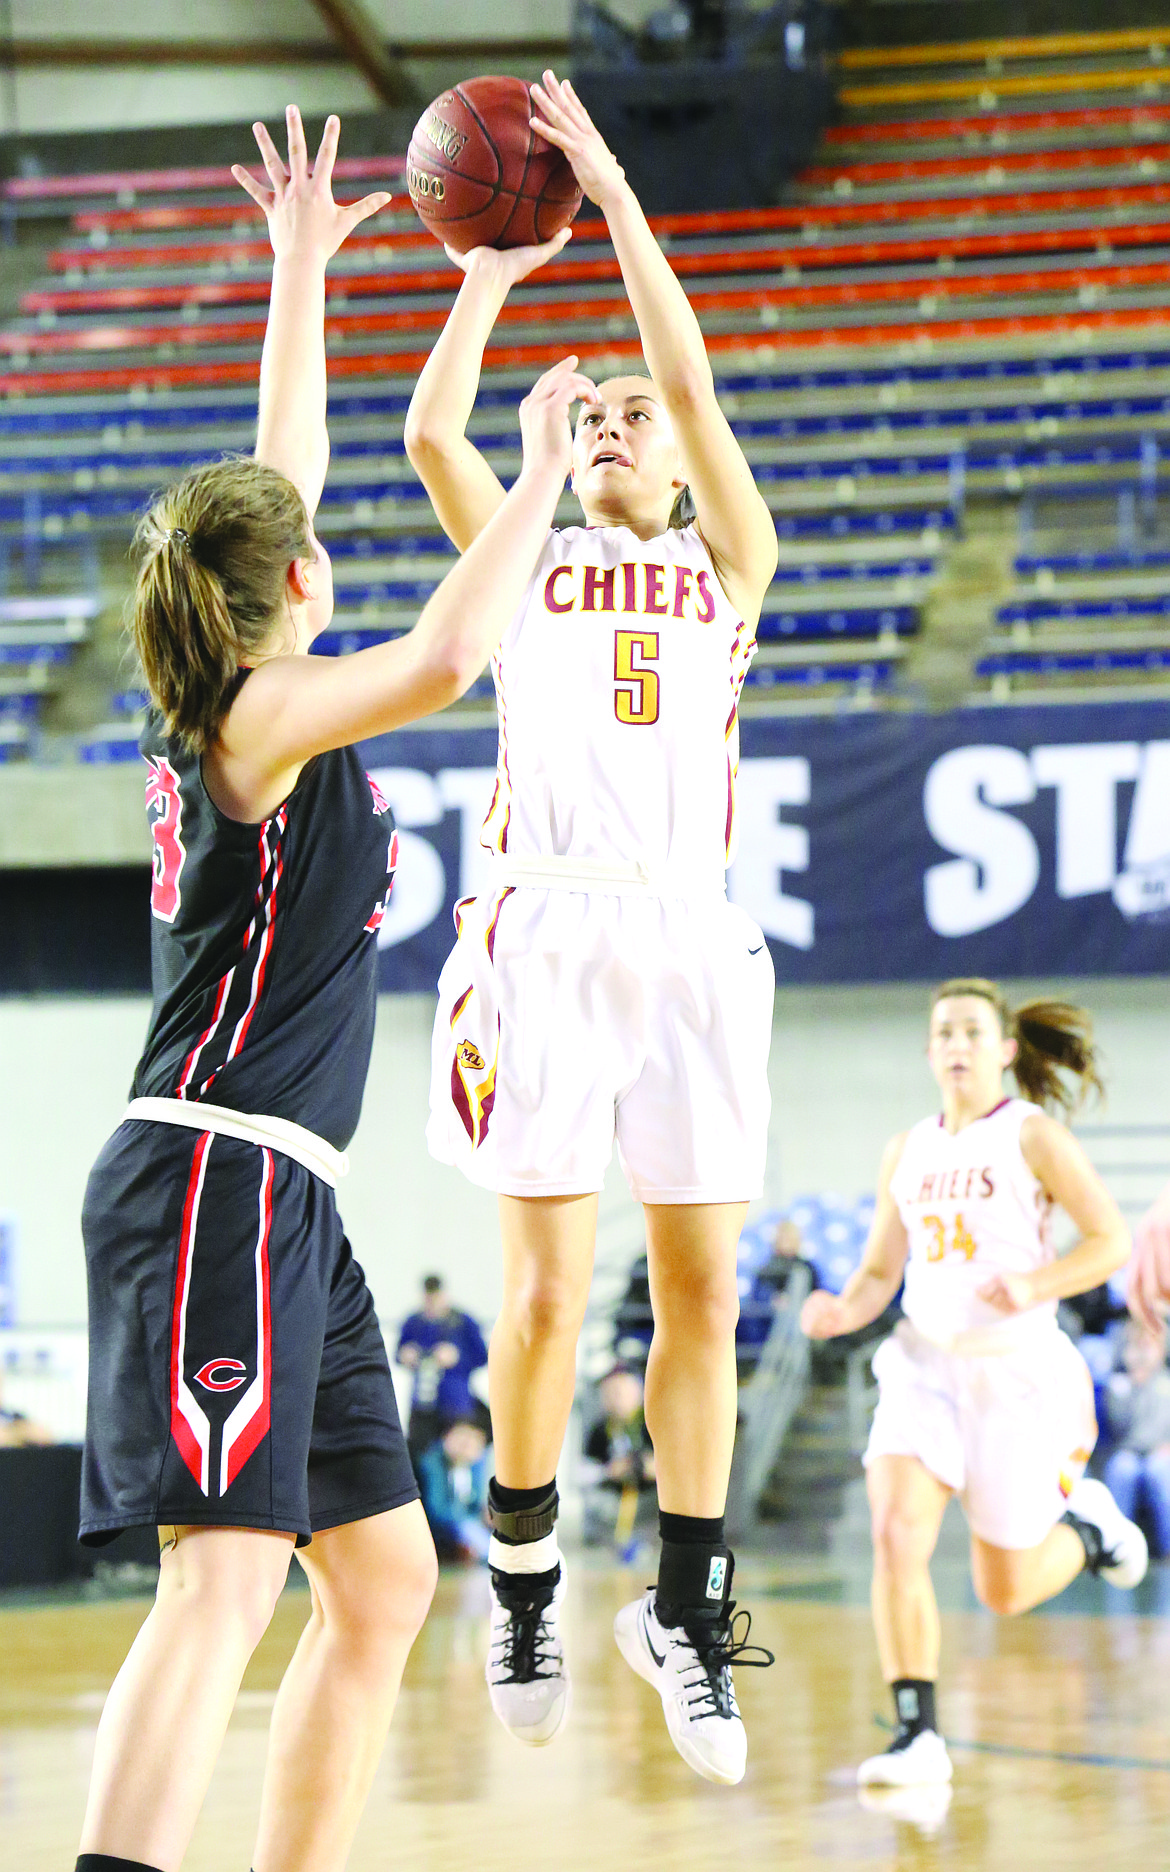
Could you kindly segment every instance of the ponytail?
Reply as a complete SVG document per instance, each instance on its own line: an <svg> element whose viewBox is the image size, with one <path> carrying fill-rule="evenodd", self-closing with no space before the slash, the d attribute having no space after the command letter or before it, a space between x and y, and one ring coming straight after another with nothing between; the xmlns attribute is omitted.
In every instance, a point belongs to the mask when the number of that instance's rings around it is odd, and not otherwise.
<svg viewBox="0 0 1170 1872"><path fill-rule="evenodd" d="M295 559L315 556L310 522L300 493L283 474L249 457L229 457L192 472L161 496L138 524L132 547L138 564L130 630L151 699L163 716L164 730L192 751L202 753L214 740L227 709L240 663L269 649L282 613L288 569Z"/></svg>
<svg viewBox="0 0 1170 1872"><path fill-rule="evenodd" d="M1057 999L1037 998L1012 1011L997 983L979 977L948 980L933 992L932 1009L940 1000L973 995L993 1005L1005 1037L1016 1040L1017 1052L1011 1068L1022 1096L1042 1107L1070 1118L1092 1095L1103 1096L1104 1088L1091 1017L1082 1007Z"/></svg>

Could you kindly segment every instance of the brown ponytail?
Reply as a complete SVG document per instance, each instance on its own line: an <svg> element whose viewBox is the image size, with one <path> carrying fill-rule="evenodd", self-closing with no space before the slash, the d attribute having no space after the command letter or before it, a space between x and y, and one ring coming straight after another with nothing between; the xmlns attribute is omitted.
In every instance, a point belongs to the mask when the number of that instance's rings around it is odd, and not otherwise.
<svg viewBox="0 0 1170 1872"><path fill-rule="evenodd" d="M288 568L295 559L315 557L309 516L297 487L276 470L249 457L229 457L193 471L165 492L140 521L132 544L138 567L130 630L149 692L167 731L192 751L203 752L216 737L241 660L268 649L281 616Z"/></svg>
<svg viewBox="0 0 1170 1872"><path fill-rule="evenodd" d="M994 1007L1005 1037L1015 1039L1018 1051L1011 1067L1022 1096L1038 1105L1070 1117L1093 1093L1103 1096L1099 1056L1093 1037L1092 1019L1085 1009L1061 1000L1038 998L1012 1010L997 983L980 978L948 980L933 992L931 1009L941 1000L970 995L987 1000Z"/></svg>

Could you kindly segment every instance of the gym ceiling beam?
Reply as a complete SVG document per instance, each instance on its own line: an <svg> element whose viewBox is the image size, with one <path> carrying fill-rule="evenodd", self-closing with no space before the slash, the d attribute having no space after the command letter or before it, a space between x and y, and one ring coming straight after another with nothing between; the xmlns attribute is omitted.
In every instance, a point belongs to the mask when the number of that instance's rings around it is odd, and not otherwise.
<svg viewBox="0 0 1170 1872"><path fill-rule="evenodd" d="M415 105L422 101L406 69L387 47L375 23L361 0L314 0L315 7L333 37L363 77L381 103L389 107Z"/></svg>

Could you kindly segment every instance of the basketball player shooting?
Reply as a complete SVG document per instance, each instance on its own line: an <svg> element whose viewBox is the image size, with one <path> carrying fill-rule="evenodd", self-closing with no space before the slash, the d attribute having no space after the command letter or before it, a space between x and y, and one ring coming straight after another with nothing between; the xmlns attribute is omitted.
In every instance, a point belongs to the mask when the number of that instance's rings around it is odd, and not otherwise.
<svg viewBox="0 0 1170 1872"><path fill-rule="evenodd" d="M655 1452L663 1547L656 1588L618 1614L614 1635L630 1665L660 1692L670 1735L683 1758L707 1779L734 1784L745 1773L746 1741L730 1674L733 1660L765 1663L734 1618L724 1513L736 1418L736 1252L748 1202L762 1190L769 1103L767 1071L774 975L761 931L725 898L725 870L734 849L737 703L778 552L774 523L718 403L699 325L618 164L572 90L550 72L532 89L534 129L561 152L607 222L650 372L605 381L577 418L571 478L586 524L553 531L493 663L501 723L497 783L483 838L495 860L488 889L461 909L458 942L442 973L434 1042L430 1149L499 1195L505 1293L489 1354L497 1472L490 1491L492 1616L487 1676L496 1715L522 1743L546 1744L564 1725L571 1689L558 1622L566 1581L556 1534L556 1471L574 1391L576 1343L590 1287L599 1192L616 1138L630 1187L644 1208L655 1329L646 1372L645 1413ZM466 551L505 500L503 485L466 435L487 340L512 285L562 249L564 232L542 246L451 254L467 277L417 386L406 423L406 447L450 539Z"/></svg>
<svg viewBox="0 0 1170 1872"><path fill-rule="evenodd" d="M874 1546L872 1607L883 1673L892 1690L897 1727L890 1748L859 1766L861 1785L946 1784L953 1769L935 1714L941 1631L929 1567L948 1500L958 1494L970 1529L972 1573L977 1594L990 1611L1015 1615L1055 1596L1084 1568L1121 1587L1134 1587L1147 1571L1146 1539L1121 1513L1103 1483L1083 1476L1097 1436L1091 1375L1080 1353L1055 1322L1058 1300L1096 1287L1127 1261L1130 1241L1120 1213L1079 1144L1053 1111L1070 1112L1099 1078L1089 1019L1083 1010L1055 1000L1030 1003L1012 1012L994 983L974 979L946 982L933 996L927 1054L942 1095L942 1109L889 1142L882 1162L876 1211L861 1265L838 1296L818 1290L805 1301L801 1324L815 1340L855 1332L880 1316L904 1281L903 1319L872 1360L880 1395L865 1457ZM1051 1242L1052 1205L1061 1206L1080 1231L1078 1243L1058 1259ZM1005 1096L1003 1080L1010 1068L1023 1097Z"/></svg>

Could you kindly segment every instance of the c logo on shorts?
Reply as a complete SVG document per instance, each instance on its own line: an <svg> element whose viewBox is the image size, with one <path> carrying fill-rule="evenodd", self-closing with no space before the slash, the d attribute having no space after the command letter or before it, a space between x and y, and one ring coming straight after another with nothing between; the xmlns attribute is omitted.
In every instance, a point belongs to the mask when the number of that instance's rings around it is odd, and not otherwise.
<svg viewBox="0 0 1170 1872"><path fill-rule="evenodd" d="M469 1069L475 1071L483 1071L485 1067L485 1062L476 1047L469 1041L464 1040L458 1044L457 1053L460 1062Z"/></svg>
<svg viewBox="0 0 1170 1872"><path fill-rule="evenodd" d="M237 1358L215 1358L206 1362L194 1376L194 1380L210 1391L217 1392L230 1392L244 1384L247 1376L247 1366ZM232 1373L229 1377L222 1374Z"/></svg>

